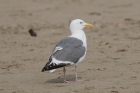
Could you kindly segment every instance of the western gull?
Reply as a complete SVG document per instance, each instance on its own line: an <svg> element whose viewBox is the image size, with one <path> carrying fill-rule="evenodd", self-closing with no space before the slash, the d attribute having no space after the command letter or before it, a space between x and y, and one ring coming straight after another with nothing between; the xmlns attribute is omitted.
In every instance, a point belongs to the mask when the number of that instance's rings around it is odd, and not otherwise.
<svg viewBox="0 0 140 93"><path fill-rule="evenodd" d="M64 83L70 82L66 80L65 75L66 71L65 67L67 66L74 65L75 67L76 82L81 80L77 78L77 64L81 62L85 57L87 48L86 37L85 32L84 34L83 28L86 27L92 28L94 26L91 24L87 23L80 19L76 19L72 21L71 20L70 27L71 35L64 39L63 39L58 43L57 43L52 52L50 56L48 61L42 70L42 72L47 71L53 72L58 68L63 67L64 77Z"/></svg>

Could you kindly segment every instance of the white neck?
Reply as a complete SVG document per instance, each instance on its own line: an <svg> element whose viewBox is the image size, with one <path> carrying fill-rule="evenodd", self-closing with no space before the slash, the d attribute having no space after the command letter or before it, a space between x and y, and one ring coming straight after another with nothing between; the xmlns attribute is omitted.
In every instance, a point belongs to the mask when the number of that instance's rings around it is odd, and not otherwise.
<svg viewBox="0 0 140 93"><path fill-rule="evenodd" d="M83 30L75 30L77 31L71 30L71 34L72 32L71 36L68 37L73 37L79 39L83 41L83 46L87 47L86 38L86 36Z"/></svg>

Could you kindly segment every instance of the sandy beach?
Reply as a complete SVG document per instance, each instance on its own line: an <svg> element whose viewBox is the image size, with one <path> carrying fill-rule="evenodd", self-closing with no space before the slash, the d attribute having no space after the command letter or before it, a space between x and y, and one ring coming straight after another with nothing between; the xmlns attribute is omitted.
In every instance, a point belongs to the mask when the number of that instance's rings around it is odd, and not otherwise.
<svg viewBox="0 0 140 93"><path fill-rule="evenodd" d="M140 9L140 0L57 0L15 0L0 0L0 93L140 93ZM63 83L63 68L57 69L54 73L44 72L42 74L41 70L46 63L52 50L57 42L71 34L69 30L69 25L70 21L77 18L82 19L86 22L94 25L94 29L84 29L87 36L88 49L86 57L83 62L78 65L78 77L84 79L84 82L70 83ZM67 67L67 74L66 78L69 80L75 80L75 74L74 67ZM37 34L36 38L29 35L29 29L33 29Z"/></svg>

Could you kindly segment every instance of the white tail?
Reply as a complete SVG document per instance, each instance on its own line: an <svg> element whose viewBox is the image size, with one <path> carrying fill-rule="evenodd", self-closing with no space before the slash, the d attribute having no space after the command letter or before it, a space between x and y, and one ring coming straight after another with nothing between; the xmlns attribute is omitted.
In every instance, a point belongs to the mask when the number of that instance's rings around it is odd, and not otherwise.
<svg viewBox="0 0 140 93"><path fill-rule="evenodd" d="M54 72L56 69L52 69L54 70L49 70L50 73Z"/></svg>

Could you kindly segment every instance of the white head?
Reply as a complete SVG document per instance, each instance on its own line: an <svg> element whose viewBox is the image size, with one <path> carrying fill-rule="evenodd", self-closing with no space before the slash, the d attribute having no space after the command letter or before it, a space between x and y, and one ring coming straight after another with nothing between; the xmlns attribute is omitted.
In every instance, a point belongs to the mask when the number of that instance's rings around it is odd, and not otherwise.
<svg viewBox="0 0 140 93"><path fill-rule="evenodd" d="M85 26L91 28L93 27L93 25L85 22L83 20L79 19L74 19L76 20L71 21L70 26L71 33L73 31L79 30L83 30L83 29Z"/></svg>

